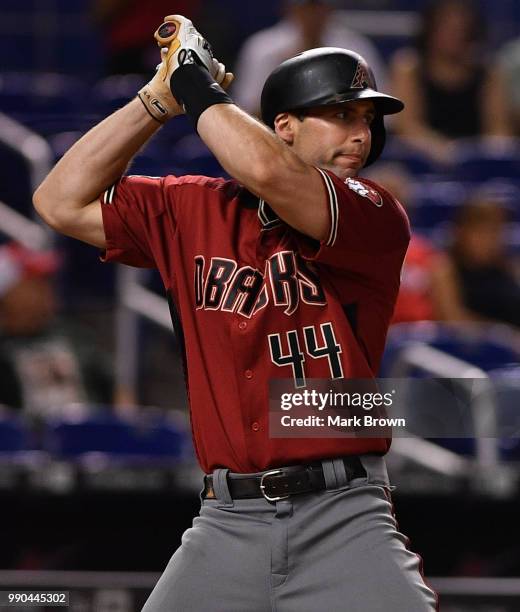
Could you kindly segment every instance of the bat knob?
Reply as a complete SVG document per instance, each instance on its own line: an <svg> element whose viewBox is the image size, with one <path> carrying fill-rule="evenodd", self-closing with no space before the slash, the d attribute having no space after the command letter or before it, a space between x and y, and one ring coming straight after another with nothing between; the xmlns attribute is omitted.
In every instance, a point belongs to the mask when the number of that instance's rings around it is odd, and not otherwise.
<svg viewBox="0 0 520 612"><path fill-rule="evenodd" d="M178 28L176 23L172 22L165 22L158 28L157 33L158 37L165 40L166 39L174 38L177 32Z"/></svg>

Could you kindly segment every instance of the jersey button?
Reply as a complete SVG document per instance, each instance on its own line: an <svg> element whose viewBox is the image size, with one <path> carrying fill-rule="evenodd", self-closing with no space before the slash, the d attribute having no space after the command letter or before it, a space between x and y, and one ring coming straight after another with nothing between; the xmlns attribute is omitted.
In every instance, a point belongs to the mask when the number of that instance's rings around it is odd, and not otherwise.
<svg viewBox="0 0 520 612"><path fill-rule="evenodd" d="M251 427L253 431L258 432L260 428L260 426L258 422L253 422Z"/></svg>
<svg viewBox="0 0 520 612"><path fill-rule="evenodd" d="M238 326L240 330L245 330L247 327L247 322L243 321L241 321Z"/></svg>
<svg viewBox="0 0 520 612"><path fill-rule="evenodd" d="M253 374L252 370L249 370L249 369L245 371L244 374L247 379L252 379L253 375Z"/></svg>

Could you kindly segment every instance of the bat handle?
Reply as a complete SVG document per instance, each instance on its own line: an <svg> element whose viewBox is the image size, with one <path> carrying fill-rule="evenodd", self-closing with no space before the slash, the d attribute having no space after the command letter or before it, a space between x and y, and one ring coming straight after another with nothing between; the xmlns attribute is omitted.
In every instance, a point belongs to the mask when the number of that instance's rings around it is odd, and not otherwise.
<svg viewBox="0 0 520 612"><path fill-rule="evenodd" d="M155 32L154 36L159 46L163 46L167 45L177 38L180 28L180 24L176 21L173 20L164 22Z"/></svg>

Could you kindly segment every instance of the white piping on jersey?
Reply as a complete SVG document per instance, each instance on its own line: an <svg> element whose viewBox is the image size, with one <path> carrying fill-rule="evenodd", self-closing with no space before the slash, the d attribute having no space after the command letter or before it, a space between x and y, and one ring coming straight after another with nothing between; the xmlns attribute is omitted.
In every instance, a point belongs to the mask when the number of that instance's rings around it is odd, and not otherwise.
<svg viewBox="0 0 520 612"><path fill-rule="evenodd" d="M273 214L275 214L275 218L270 220L265 209L266 203L264 199L259 199L258 210L258 216L260 221L262 225L262 230L268 230L276 226L282 222L276 215L273 210Z"/></svg>
<svg viewBox="0 0 520 612"><path fill-rule="evenodd" d="M265 204L265 200L261 199L259 201L258 211L258 215L262 225L266 225L269 222L265 214L264 208Z"/></svg>
<svg viewBox="0 0 520 612"><path fill-rule="evenodd" d="M332 180L326 172L319 168L315 168L319 171L323 178L328 192L331 217L331 226L328 238L326 242L326 246L333 246L337 237L338 227L339 209L336 191Z"/></svg>
<svg viewBox="0 0 520 612"><path fill-rule="evenodd" d="M116 185L114 183L109 189L105 191L104 198L105 205L106 204L112 204L113 197L114 195Z"/></svg>

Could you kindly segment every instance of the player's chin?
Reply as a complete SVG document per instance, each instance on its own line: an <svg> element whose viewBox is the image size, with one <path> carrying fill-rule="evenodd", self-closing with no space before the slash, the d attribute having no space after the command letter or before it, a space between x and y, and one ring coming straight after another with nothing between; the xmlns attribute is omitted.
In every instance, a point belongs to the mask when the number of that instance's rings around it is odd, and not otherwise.
<svg viewBox="0 0 520 612"><path fill-rule="evenodd" d="M331 169L334 174L339 178L343 180L350 178L355 177L359 171L362 165L354 165L346 167L335 164Z"/></svg>
<svg viewBox="0 0 520 612"><path fill-rule="evenodd" d="M340 155L335 157L332 163L332 170L338 177L344 180L356 176L364 164L364 161L360 158L349 156Z"/></svg>

